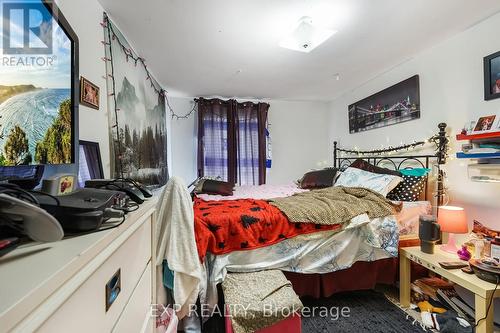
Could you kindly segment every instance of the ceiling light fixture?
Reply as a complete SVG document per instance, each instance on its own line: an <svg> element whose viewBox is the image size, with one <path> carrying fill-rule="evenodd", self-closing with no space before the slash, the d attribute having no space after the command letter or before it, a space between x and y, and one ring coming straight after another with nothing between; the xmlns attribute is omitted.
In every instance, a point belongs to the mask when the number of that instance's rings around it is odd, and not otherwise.
<svg viewBox="0 0 500 333"><path fill-rule="evenodd" d="M321 44L337 32L337 31L324 28L314 25L312 18L308 16L303 16L298 22L294 29L280 41L279 46L289 49L302 52L308 53Z"/></svg>

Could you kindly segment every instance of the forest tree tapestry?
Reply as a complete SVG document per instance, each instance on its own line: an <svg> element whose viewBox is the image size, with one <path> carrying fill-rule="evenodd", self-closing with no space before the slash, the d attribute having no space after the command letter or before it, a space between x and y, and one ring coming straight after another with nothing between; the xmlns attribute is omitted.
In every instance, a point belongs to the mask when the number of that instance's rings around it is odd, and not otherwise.
<svg viewBox="0 0 500 333"><path fill-rule="evenodd" d="M169 178L167 160L167 122L165 98L157 82L146 70L143 59L136 55L118 29L104 16L104 27L106 55L107 84L108 90L108 107L109 111L111 164L113 177L119 177L130 178L145 184L160 186L165 184Z"/></svg>

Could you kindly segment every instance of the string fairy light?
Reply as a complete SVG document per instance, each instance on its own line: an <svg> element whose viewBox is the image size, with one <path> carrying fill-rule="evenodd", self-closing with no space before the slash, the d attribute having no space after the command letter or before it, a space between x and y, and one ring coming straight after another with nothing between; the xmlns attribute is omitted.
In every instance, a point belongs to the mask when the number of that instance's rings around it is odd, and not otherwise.
<svg viewBox="0 0 500 333"><path fill-rule="evenodd" d="M451 148L449 144L450 138L446 131L446 123L438 123L439 132L435 135L427 139L418 141L408 144L401 143L399 146L390 146L386 147L382 144L380 149L366 150L360 150L356 145L353 149L338 148L338 141L334 141L334 166L339 165L339 169L350 166L343 163L355 158L370 159L375 160L400 159L404 160L409 159L425 158L436 157L437 160L435 165L437 169L437 186L435 190L432 194L436 201L437 206L445 205L450 201L449 190L446 180L446 171L442 168L448 159ZM392 156L393 153L422 147L431 143L435 145L435 155L419 155L413 156L404 154L399 156ZM345 154L349 156L338 156L337 152Z"/></svg>
<svg viewBox="0 0 500 333"><path fill-rule="evenodd" d="M396 152L404 151L408 151L414 149L418 147L422 147L430 143L434 143L436 146L436 151L442 151L441 149L446 146L446 157L448 157L448 149L447 144L449 140L448 136L446 136L446 141L443 141L439 135L435 135L427 139L418 141L407 144L402 143L398 146L391 146L385 147L381 144L381 148L377 149L369 150L360 150L359 147L355 146L351 149L337 148L336 147L337 151L350 155L379 155L386 154L391 155Z"/></svg>
<svg viewBox="0 0 500 333"><path fill-rule="evenodd" d="M369 150L361 150L356 146L352 149L337 148L338 151L348 154L363 155L371 154L375 155L379 155L385 153L393 152L412 149L424 145L428 142L424 141L419 141L409 144L404 144L399 146L393 147L394 146L383 147L379 149Z"/></svg>
<svg viewBox="0 0 500 333"><path fill-rule="evenodd" d="M149 81L151 87L160 98L161 96L165 100L167 107L172 119L187 119L197 110L197 102L196 99L191 110L187 113L183 115L176 114L171 105L168 96L168 92L164 89L160 87L148 69L145 59L135 54L131 48L127 47L118 34L114 30L113 26L105 12L104 14L104 18L100 25L108 32L106 32L108 39L100 42L105 46L109 48L109 58L105 57L100 58L105 62L109 62L111 68L113 67L112 44L111 46L112 41L117 43L120 49L125 55L126 61L128 62L132 61L134 65L141 64L146 74L145 81ZM115 88L116 86L113 72L105 76L102 78L111 80L112 93L110 93L110 97L113 96L115 104L115 117L118 110L116 107Z"/></svg>
<svg viewBox="0 0 500 333"><path fill-rule="evenodd" d="M151 87L158 96L159 98L163 98L173 119L187 119L196 109L197 103L195 102L192 110L188 113L184 115L179 115L175 113L169 102L166 90L160 87L149 71L145 62L145 59L134 54L131 48L128 48L115 32L111 23L106 13L104 13L103 22L100 23L104 30L104 39L101 43L108 50L108 54L100 59L105 62L110 72L103 76L103 79L109 80L110 93L107 95L113 99L114 106L113 110L115 118L111 128L116 131L117 143L117 157L119 172L122 178L124 177L124 169L123 160L124 148L120 139L120 131L118 119L118 115L121 110L118 107L117 103L116 84L115 79L112 42L115 42L119 47L118 49L124 53L127 62L132 61L136 67L138 63L142 65L146 75L146 81L149 81Z"/></svg>
<svg viewBox="0 0 500 333"><path fill-rule="evenodd" d="M123 148L121 142L119 134L118 113L119 110L117 106L117 101L115 93L116 89L116 86L114 78L114 64L112 60L111 35L110 28L105 29L105 35L107 35L110 47L109 48L109 52L110 58L102 57L103 61L110 63L110 71L111 71L110 75L112 83L111 87L113 92L107 95L113 98L114 107L115 123L112 127L116 130L117 139L118 157L119 169L121 178L124 178L124 171L122 158ZM109 22L108 21L107 15L104 15L105 22Z"/></svg>

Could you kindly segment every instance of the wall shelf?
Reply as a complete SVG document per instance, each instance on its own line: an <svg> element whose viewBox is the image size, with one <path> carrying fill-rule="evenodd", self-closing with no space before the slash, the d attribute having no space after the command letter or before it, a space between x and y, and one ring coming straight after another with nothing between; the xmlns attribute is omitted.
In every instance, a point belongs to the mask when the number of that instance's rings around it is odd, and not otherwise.
<svg viewBox="0 0 500 333"><path fill-rule="evenodd" d="M456 135L456 139L459 141L473 140L490 139L500 139L500 132L487 132L489 133L469 134L471 135L460 134Z"/></svg>
<svg viewBox="0 0 500 333"><path fill-rule="evenodd" d="M468 165L468 176L470 180L474 182L493 183L500 183L500 151L496 150L494 147L500 143L500 131L491 132L465 135L467 134L459 134L455 136L458 141L469 141L470 145L467 145L474 149L480 148L494 148L493 150L484 149L491 152L468 152L457 152L455 156L459 159L474 159L478 162ZM488 147L488 142L492 147Z"/></svg>
<svg viewBox="0 0 500 333"><path fill-rule="evenodd" d="M470 164L468 167L468 175L471 181L477 182L494 183L500 183L500 164L491 164L485 163L487 164Z"/></svg>
<svg viewBox="0 0 500 333"><path fill-rule="evenodd" d="M462 152L457 152L456 157L460 159L487 159L500 158L500 152L496 153L470 153L470 154Z"/></svg>

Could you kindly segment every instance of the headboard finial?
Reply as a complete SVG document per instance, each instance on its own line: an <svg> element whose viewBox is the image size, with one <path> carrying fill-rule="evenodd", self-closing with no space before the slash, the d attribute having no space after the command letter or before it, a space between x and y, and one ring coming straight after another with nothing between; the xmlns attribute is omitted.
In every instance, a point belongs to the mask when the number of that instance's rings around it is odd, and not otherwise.
<svg viewBox="0 0 500 333"><path fill-rule="evenodd" d="M438 137L438 150L437 154L438 160L438 164L444 164L446 163L447 153L448 137L447 139L446 130L447 124L445 123L440 123L438 126L439 130Z"/></svg>
<svg viewBox="0 0 500 333"><path fill-rule="evenodd" d="M337 168L337 146L338 142L336 141L334 141L333 158L334 169L335 168Z"/></svg>
<svg viewBox="0 0 500 333"><path fill-rule="evenodd" d="M437 192L437 205L439 206L443 205L444 201L444 197L446 193L446 190L444 184L445 175L444 171L439 166L446 163L447 154L448 146L449 141L446 134L446 130L447 124L445 123L440 123L438 126L440 130L438 134L438 148L437 157L438 163ZM438 214L438 211L435 213Z"/></svg>

